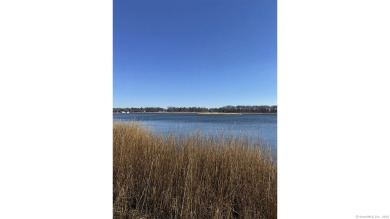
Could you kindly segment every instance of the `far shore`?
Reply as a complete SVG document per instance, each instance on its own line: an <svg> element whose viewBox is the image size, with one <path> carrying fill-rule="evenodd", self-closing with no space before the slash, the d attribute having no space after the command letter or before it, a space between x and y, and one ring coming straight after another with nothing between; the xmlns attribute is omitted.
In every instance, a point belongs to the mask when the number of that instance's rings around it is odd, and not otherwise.
<svg viewBox="0 0 390 219"><path fill-rule="evenodd" d="M126 114L137 113L154 114L165 114L169 113L176 114L193 114L210 115L216 115L220 114L223 115L234 115L251 114L278 114L276 113L250 113L246 112L238 113L234 113L216 112L130 112L126 113L116 112L113 114Z"/></svg>

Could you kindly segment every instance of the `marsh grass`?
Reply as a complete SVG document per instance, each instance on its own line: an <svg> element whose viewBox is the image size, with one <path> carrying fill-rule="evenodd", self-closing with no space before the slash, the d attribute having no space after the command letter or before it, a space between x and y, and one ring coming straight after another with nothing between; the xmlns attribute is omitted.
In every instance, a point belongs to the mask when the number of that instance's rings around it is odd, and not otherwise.
<svg viewBox="0 0 390 219"><path fill-rule="evenodd" d="M184 138L180 138L173 135L155 135L136 123L125 123L115 122L113 126L113 214L114 218L277 218L277 172L276 163L272 158L270 151L244 138L224 138L213 135L208 135L197 132Z"/></svg>

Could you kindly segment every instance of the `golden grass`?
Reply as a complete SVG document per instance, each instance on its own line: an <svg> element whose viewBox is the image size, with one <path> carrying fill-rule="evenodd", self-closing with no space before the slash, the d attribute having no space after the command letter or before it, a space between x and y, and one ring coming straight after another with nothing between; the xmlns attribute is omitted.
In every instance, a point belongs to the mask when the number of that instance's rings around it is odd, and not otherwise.
<svg viewBox="0 0 390 219"><path fill-rule="evenodd" d="M157 136L135 123L114 123L113 128L113 212L114 218L270 218L277 218L277 172L276 163L272 158L271 153L243 138L221 138L197 132L183 139L177 137L173 135Z"/></svg>

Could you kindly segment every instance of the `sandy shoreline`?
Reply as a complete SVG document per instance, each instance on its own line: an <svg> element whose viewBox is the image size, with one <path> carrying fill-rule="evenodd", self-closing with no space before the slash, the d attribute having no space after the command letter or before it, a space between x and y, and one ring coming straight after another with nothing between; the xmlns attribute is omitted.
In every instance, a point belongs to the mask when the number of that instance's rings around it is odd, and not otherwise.
<svg viewBox="0 0 390 219"><path fill-rule="evenodd" d="M197 114L208 115L222 114L225 115L240 115L244 113L230 113L216 112L197 112Z"/></svg>

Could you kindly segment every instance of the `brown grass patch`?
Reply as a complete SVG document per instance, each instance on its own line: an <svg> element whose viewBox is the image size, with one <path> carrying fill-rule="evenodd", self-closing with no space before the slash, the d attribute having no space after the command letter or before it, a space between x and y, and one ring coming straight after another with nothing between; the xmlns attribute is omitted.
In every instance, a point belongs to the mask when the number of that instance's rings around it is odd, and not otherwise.
<svg viewBox="0 0 390 219"><path fill-rule="evenodd" d="M113 212L114 218L270 218L277 218L277 172L276 163L273 159L270 152L244 138L223 138L197 133L182 139L173 135L165 136L157 136L137 124L113 123Z"/></svg>

